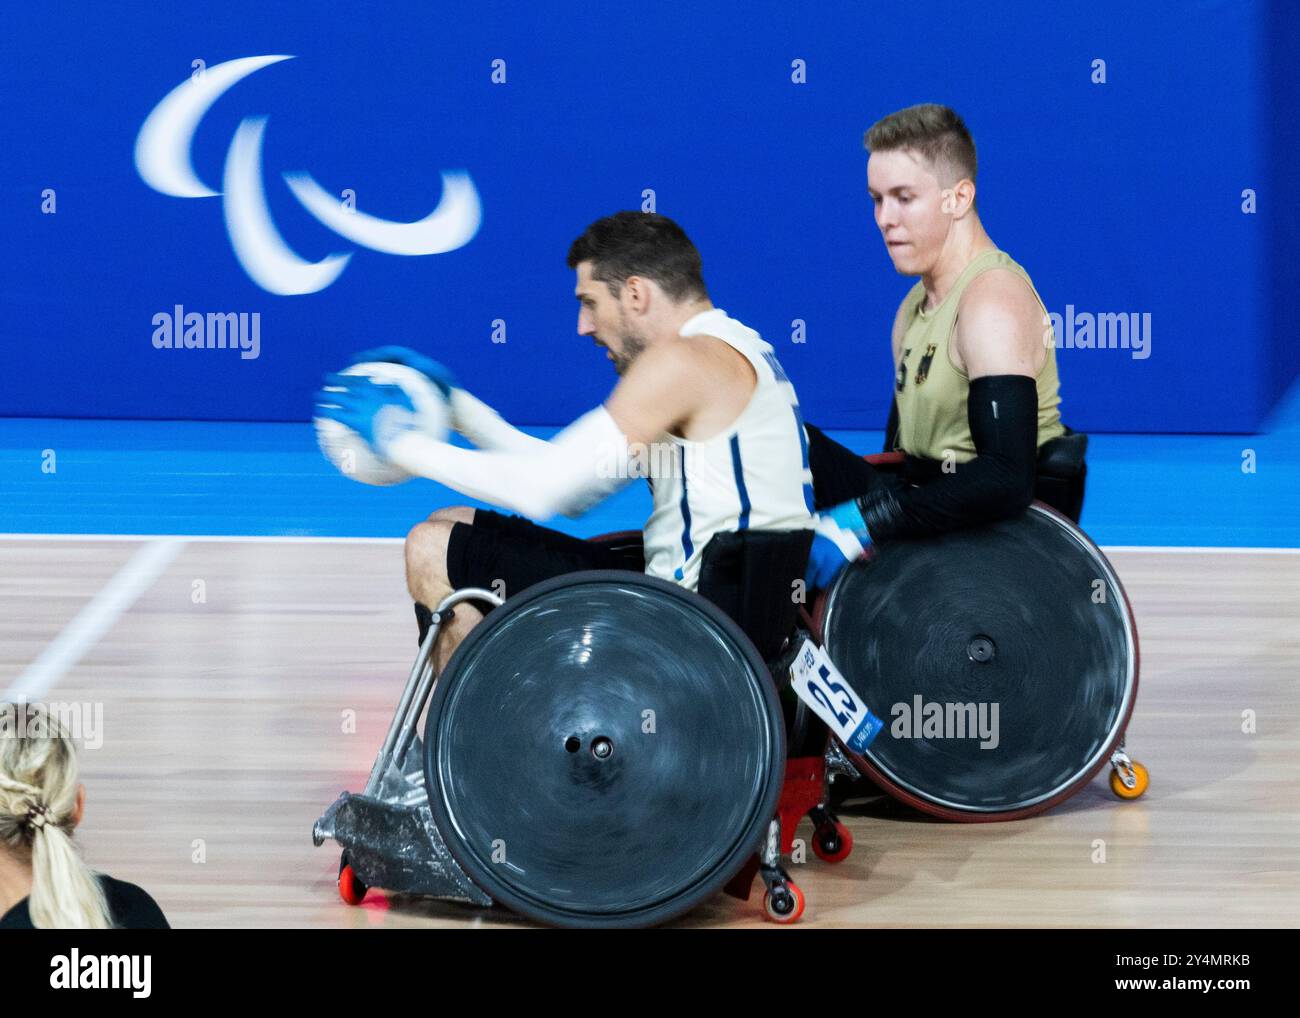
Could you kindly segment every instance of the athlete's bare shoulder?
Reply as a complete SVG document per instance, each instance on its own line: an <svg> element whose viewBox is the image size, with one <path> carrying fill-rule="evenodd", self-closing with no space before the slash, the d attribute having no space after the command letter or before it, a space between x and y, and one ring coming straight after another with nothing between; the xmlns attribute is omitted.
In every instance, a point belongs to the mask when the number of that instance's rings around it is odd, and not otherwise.
<svg viewBox="0 0 1300 1018"><path fill-rule="evenodd" d="M673 386L702 391L719 384L732 364L729 354L744 359L726 343L715 337L699 334L686 337L673 337L647 347L637 358L625 378L658 387Z"/></svg>
<svg viewBox="0 0 1300 1018"><path fill-rule="evenodd" d="M1008 267L997 266L983 270L967 285L961 296L958 313L965 312L968 307L991 303L996 303L1012 307L1021 306L1036 311L1038 305L1032 289L1024 276Z"/></svg>
<svg viewBox="0 0 1300 1018"><path fill-rule="evenodd" d="M705 348L715 344L696 344L681 336L649 346L637 356L618 383L604 405L630 442L651 442L663 432L680 428L684 422L691 420L706 401L711 389L724 389L716 361Z"/></svg>
<svg viewBox="0 0 1300 1018"><path fill-rule="evenodd" d="M718 337L702 333L683 338L691 366L706 373L714 384L737 385L751 391L758 377L748 358L735 347Z"/></svg>
<svg viewBox="0 0 1300 1018"><path fill-rule="evenodd" d="M1005 268L994 268L983 272L970 282L961 295L952 352L955 362L972 378L990 374L1015 374L1036 375L1047 354L1042 340L1044 325L1042 311L1031 287L1019 273Z"/></svg>

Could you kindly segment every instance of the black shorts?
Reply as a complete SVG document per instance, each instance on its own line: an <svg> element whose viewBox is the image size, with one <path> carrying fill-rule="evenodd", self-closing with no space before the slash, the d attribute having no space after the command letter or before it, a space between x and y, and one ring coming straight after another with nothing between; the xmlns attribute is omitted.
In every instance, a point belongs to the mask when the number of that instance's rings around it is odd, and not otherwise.
<svg viewBox="0 0 1300 1018"><path fill-rule="evenodd" d="M508 516L479 507L473 524L455 523L449 536L447 554L447 575L453 589L482 587L510 597L541 581L572 572L596 569L629 569L627 559L608 548L537 524L518 516Z"/></svg>

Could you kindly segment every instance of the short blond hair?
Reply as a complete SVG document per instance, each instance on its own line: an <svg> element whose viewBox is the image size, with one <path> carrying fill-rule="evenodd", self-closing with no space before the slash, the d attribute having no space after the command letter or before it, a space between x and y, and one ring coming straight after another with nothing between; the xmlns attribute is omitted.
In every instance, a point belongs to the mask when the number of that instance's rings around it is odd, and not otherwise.
<svg viewBox="0 0 1300 1018"><path fill-rule="evenodd" d="M950 108L939 104L928 103L915 105L893 113L876 122L864 135L864 147L871 153L900 150L915 150L940 171L937 175L946 187L965 177L975 182L977 170L976 148L969 131L960 116Z"/></svg>

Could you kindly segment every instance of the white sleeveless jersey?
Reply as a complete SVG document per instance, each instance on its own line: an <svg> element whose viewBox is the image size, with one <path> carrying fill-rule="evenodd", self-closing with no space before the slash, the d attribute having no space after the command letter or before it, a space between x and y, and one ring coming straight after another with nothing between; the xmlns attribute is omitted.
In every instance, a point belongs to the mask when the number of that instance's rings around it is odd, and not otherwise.
<svg viewBox="0 0 1300 1018"><path fill-rule="evenodd" d="M807 438L794 389L774 355L773 347L752 330L716 307L690 318L679 331L682 336L705 334L724 341L744 355L754 367L758 382L749 403L729 428L704 441L689 441L664 432L653 452L649 478L654 506L643 532L647 573L695 590L698 586L702 552L715 533L742 530L788 530L814 527L812 478L809 466Z"/></svg>

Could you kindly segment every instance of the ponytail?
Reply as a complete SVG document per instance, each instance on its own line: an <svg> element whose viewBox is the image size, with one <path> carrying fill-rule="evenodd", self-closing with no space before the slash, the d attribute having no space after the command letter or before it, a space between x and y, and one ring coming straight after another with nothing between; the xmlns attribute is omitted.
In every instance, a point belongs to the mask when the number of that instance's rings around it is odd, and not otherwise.
<svg viewBox="0 0 1300 1018"><path fill-rule="evenodd" d="M32 922L37 928L102 929L112 925L102 886L80 857L72 841L77 797L77 770L73 742L41 705L15 705L0 705L0 718L19 719L14 731L0 722L0 849L19 859L29 858L32 866L32 890L28 906Z"/></svg>

